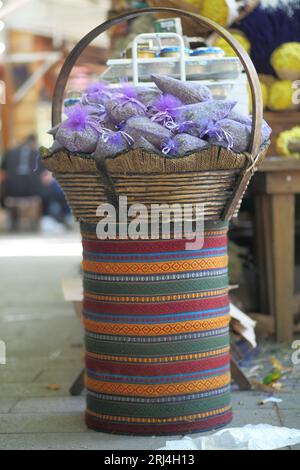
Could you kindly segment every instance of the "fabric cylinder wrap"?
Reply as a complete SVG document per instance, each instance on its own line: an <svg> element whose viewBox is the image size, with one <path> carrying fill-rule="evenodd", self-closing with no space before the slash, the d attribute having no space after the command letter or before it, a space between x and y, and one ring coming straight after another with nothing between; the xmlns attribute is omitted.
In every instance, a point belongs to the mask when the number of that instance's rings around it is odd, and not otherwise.
<svg viewBox="0 0 300 470"><path fill-rule="evenodd" d="M186 240L97 240L95 225L81 223L81 229L83 242L84 298L83 316L86 333L86 376L87 398L86 422L88 427L99 431L126 434L154 435L199 432L221 427L231 420L229 334L229 313L227 259L227 223L205 225L204 244L202 250L190 251L185 250Z"/></svg>

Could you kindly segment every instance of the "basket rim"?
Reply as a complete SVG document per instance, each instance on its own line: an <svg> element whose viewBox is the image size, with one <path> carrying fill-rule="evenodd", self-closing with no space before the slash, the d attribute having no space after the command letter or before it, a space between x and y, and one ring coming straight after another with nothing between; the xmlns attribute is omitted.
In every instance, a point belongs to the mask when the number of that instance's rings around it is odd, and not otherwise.
<svg viewBox="0 0 300 470"><path fill-rule="evenodd" d="M105 161L113 160L133 152L137 150L141 151L145 154L158 156L164 159L169 161L171 160L176 161L185 159L185 158L195 154L200 154L203 150L218 149L222 149L227 150L237 156L246 156L250 160L252 155L248 152L237 152L231 149L227 149L224 147L209 144L196 151L190 151L183 155L175 156L168 156L163 153L159 151L150 151L142 147L139 147L134 149L130 148L123 151L119 152L114 155L105 157ZM41 146L40 151L43 161L51 158L56 156L61 153L64 153L70 157L79 158L86 161L91 161L96 162L93 156L93 154L89 154L81 152L72 152L65 148L56 149L55 151L51 152L51 147L49 148ZM269 142L264 144L259 148L259 153L263 150L265 146L269 145Z"/></svg>
<svg viewBox="0 0 300 470"><path fill-rule="evenodd" d="M178 156L167 156L161 152L154 152L141 148L134 149L130 148L126 150L105 158L105 166L115 165L116 163L126 159L143 159L143 166L145 166L145 159L150 162L157 161L162 165L166 164L167 166L179 164L181 166L193 159L197 159L206 155L210 150L213 157L218 159L218 157L222 152L227 153L229 158L231 154L235 160L235 164L231 164L232 162L218 166L218 162L213 165L210 161L202 168L199 167L179 170L185 172L200 171L237 170L245 170L251 165L259 155L263 155L270 144L270 140L261 145L258 154L253 156L248 152L236 152L223 147L209 144L196 152L189 152L184 155ZM80 171L80 167L83 166L82 171L89 169L92 170L97 170L97 162L92 154L88 154L79 152L71 152L65 148L57 149L51 153L51 148L41 147L40 152L42 160L47 166L47 162L52 163L49 171L60 172L68 172L72 173L73 168L75 173ZM157 171L145 171L147 174L163 172L157 168ZM67 159L67 170L63 170L64 163L63 158ZM135 171L123 170L128 174ZM260 162L260 158L258 158L257 167ZM164 170L163 173L173 172Z"/></svg>

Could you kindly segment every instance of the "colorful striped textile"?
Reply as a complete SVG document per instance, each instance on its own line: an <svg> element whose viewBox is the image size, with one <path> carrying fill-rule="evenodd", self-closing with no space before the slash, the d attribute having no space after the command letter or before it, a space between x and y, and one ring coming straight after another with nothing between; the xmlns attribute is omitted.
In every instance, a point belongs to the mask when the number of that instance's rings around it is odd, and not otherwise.
<svg viewBox="0 0 300 470"><path fill-rule="evenodd" d="M84 286L84 303L83 312L86 335L86 376L87 398L86 422L88 427L100 431L125 434L153 435L198 432L217 428L228 423L231 419L229 336L229 311L227 265L227 224L206 225L203 249L196 251L185 251L186 240L125 240L101 241L96 238L96 227L82 222Z"/></svg>

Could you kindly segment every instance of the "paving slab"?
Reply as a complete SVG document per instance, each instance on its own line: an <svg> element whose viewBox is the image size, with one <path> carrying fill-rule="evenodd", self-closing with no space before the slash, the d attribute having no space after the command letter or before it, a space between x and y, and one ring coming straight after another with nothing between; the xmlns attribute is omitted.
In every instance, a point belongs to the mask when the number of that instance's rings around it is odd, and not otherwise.
<svg viewBox="0 0 300 470"><path fill-rule="evenodd" d="M268 424L276 426L281 426L280 421L276 409L272 408L273 409L245 409L233 410L233 419L229 426L232 427L241 427L250 424L254 425L259 424Z"/></svg>
<svg viewBox="0 0 300 470"><path fill-rule="evenodd" d="M47 397L68 396L69 392L69 387L71 385L66 383L60 384L60 390L50 390L46 387L52 384L42 384L32 383L24 384L20 383L8 384L1 384L0 389L0 401L4 398L18 398L41 397Z"/></svg>
<svg viewBox="0 0 300 470"><path fill-rule="evenodd" d="M74 397L70 397L42 398L32 398L22 399L16 402L14 406L11 409L11 413L42 413L40 414L49 413L84 413L85 405L85 396Z"/></svg>
<svg viewBox="0 0 300 470"><path fill-rule="evenodd" d="M19 401L16 399L10 398L0 399L0 414L10 412L17 403Z"/></svg>
<svg viewBox="0 0 300 470"><path fill-rule="evenodd" d="M93 432L81 433L49 433L37 434L33 433L21 434L0 435L0 449L5 450L96 450L102 450L109 451L122 450L126 451L137 450L154 450L165 445L166 440L172 440L175 436L165 437L154 437L119 436Z"/></svg>
<svg viewBox="0 0 300 470"><path fill-rule="evenodd" d="M300 410L298 407L298 410L280 410L280 415L282 422L282 426L293 428L300 429Z"/></svg>
<svg viewBox="0 0 300 470"><path fill-rule="evenodd" d="M274 407L274 403L267 403L263 405L260 405L261 401L263 401L271 395L268 393L264 393L257 391L250 391L238 392L234 391L232 394L232 404L235 410L245 409L243 410L252 409L271 409ZM276 394L275 396L282 399L282 395Z"/></svg>
<svg viewBox="0 0 300 470"><path fill-rule="evenodd" d="M16 413L0 414L0 434L29 433L78 433L86 431L86 427L84 421L84 416L82 412L72 413L55 413Z"/></svg>

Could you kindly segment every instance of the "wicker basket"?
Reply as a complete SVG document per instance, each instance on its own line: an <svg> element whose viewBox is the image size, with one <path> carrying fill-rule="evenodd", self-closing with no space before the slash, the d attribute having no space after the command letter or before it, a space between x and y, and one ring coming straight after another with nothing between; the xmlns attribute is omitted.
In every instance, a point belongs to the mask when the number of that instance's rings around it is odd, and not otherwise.
<svg viewBox="0 0 300 470"><path fill-rule="evenodd" d="M83 38L75 47L67 59L58 78L53 100L53 127L61 123L61 112L65 88L72 68L83 51L97 36L115 24L145 14L161 12L191 18L202 26L208 27L227 40L239 57L247 73L252 93L253 115L253 127L250 141L249 152L240 154L220 147L213 147L179 158L171 158L141 150L132 150L105 160L100 169L96 167L95 161L88 155L72 155L66 151L59 151L51 155L46 149L42 149L42 157L46 168L52 171L64 190L69 203L77 219L92 222L96 220L96 208L103 202L112 202L115 206L119 195L127 195L129 204L137 202L146 204L155 203L205 203L206 218L213 221L228 220L237 212L242 197L252 176L268 149L268 144L261 148L262 99L258 76L248 55L238 42L223 28L210 20L188 12L171 8L150 8L120 15L97 27Z"/></svg>
<svg viewBox="0 0 300 470"><path fill-rule="evenodd" d="M267 148L260 148L262 115L262 101L258 77L250 60L239 44L222 28L208 20L189 13L171 9L147 9L122 15L99 26L79 42L66 61L57 82L53 104L53 126L60 123L64 90L71 70L84 48L96 37L112 25L146 13L162 12L190 17L218 32L230 43L241 59L249 77L253 100L253 128L249 153L239 154L215 146L180 158L171 158L141 150L132 150L104 160L100 166L88 155L73 155L63 150L52 155L45 149L41 152L45 166L52 171L62 186L75 215L80 220L83 246L83 284L84 288L83 319L85 330L87 406L86 411L86 422L89 428L105 432L154 435L206 431L228 424L232 417L230 387L229 317L227 237L228 220L236 211L246 186ZM96 233L96 210L101 201L116 203L117 195L126 195L129 203L205 203L206 218L203 230L204 248L188 251L185 238L136 239L99 240Z"/></svg>
<svg viewBox="0 0 300 470"><path fill-rule="evenodd" d="M170 159L158 154L151 154L143 150L131 150L127 152L106 160L106 170L110 177L109 186L107 188L107 178L100 174L93 160L80 155L71 155L66 152L60 151L50 156L46 149L42 150L44 164L53 173L64 190L67 199L77 219L92 222L96 221L96 210L99 205L108 201L114 204L118 196L127 196L129 205L142 202L149 209L151 204L159 204L188 203L194 205L204 203L205 219L215 221L226 219L225 213L230 207L241 184L241 178L250 161L250 155L244 154L236 154L220 147L212 147L198 153L194 153L182 158ZM262 148L257 159L257 164L265 155L267 148ZM235 214L240 207L240 198L232 209ZM110 194L106 189L111 189L113 185L115 195Z"/></svg>

